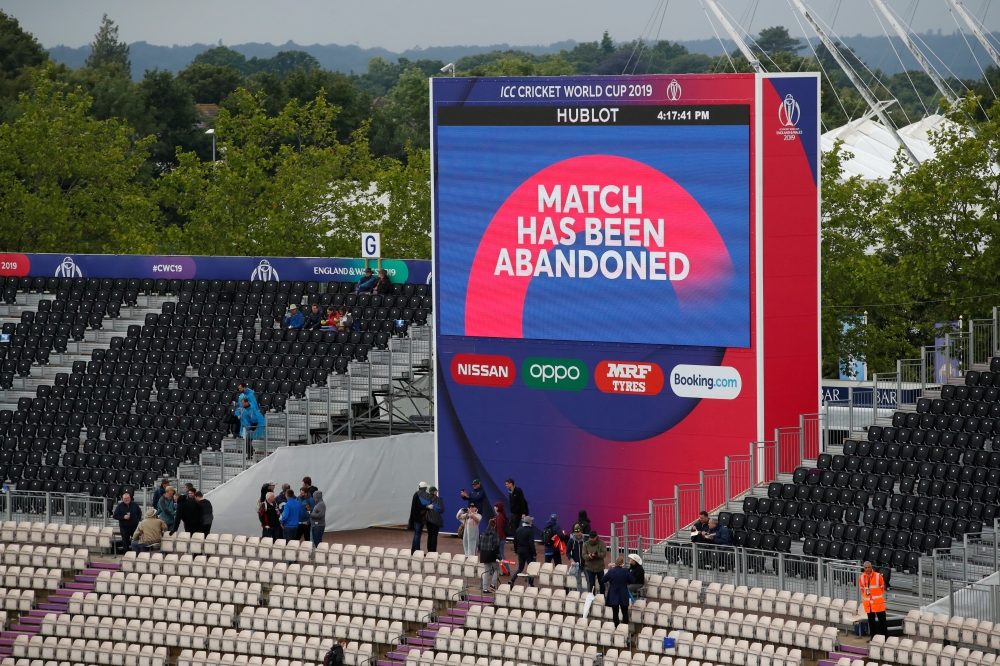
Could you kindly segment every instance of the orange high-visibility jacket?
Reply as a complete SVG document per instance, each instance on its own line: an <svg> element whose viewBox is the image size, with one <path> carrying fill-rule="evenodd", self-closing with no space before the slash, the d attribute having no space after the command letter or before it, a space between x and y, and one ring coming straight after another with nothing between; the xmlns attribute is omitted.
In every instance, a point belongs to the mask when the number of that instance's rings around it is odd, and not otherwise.
<svg viewBox="0 0 1000 666"><path fill-rule="evenodd" d="M864 573L859 576L859 584L865 612L885 612L886 608L885 603L885 584L883 576L876 571L873 570L870 576Z"/></svg>

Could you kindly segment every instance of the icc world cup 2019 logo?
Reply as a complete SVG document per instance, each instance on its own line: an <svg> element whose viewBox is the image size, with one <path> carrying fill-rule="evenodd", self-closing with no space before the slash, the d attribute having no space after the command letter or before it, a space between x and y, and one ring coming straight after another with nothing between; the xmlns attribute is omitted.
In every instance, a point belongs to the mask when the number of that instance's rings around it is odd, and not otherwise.
<svg viewBox="0 0 1000 666"><path fill-rule="evenodd" d="M265 259L260 261L259 266L252 271L250 279L252 281L256 280L265 281L279 281L280 278L276 269L271 266L268 260Z"/></svg>
<svg viewBox="0 0 1000 666"><path fill-rule="evenodd" d="M669 101L676 101L680 99L682 94L682 88L676 79L672 79L668 86L667 85L666 94Z"/></svg>
<svg viewBox="0 0 1000 666"><path fill-rule="evenodd" d="M57 266L54 277L75 278L82 277L82 271L75 263L72 257L65 257L61 263Z"/></svg>
<svg viewBox="0 0 1000 666"><path fill-rule="evenodd" d="M784 98L779 105L777 113L778 122L782 126L777 130L777 134L784 136L784 139L794 141L798 135L802 135L802 130L797 125L801 114L801 110L798 102L794 99L793 95L789 93Z"/></svg>

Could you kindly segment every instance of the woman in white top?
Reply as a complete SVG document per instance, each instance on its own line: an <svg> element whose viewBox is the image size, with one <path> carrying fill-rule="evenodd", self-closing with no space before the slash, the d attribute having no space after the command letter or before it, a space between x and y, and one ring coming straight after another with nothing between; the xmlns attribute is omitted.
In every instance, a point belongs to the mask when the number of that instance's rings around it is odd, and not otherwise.
<svg viewBox="0 0 1000 666"><path fill-rule="evenodd" d="M482 517L475 505L471 505L467 508L463 508L458 511L456 517L464 528L463 536L462 537L464 553L466 557L470 557L475 556L479 537L479 527Z"/></svg>

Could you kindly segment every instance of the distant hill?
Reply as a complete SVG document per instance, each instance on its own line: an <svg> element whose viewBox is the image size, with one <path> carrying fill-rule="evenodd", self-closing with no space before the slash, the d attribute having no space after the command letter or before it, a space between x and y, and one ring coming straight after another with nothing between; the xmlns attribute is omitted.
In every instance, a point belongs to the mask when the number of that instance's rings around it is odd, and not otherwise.
<svg viewBox="0 0 1000 666"><path fill-rule="evenodd" d="M270 58L280 51L299 50L311 53L326 69L359 73L366 71L368 61L377 56L393 62L401 56L411 60L432 59L453 62L464 56L498 50L518 49L538 54L555 53L562 49L571 49L577 42L570 40L547 45L517 46L498 44L483 46L447 46L412 49L397 53L380 47L364 48L353 45L300 45L290 41L280 45L251 43L229 46L248 57ZM982 76L976 58L984 69L992 61L975 39L957 32L946 34L938 33L923 33L918 36L944 64L936 63L947 76L946 65L957 76L976 79ZM130 45L132 68L135 78L140 78L147 69L159 68L177 72L184 68L200 53L216 45L204 44L164 46L136 42ZM880 66L888 74L903 70L886 37L856 36L843 38L843 42L873 69ZM74 48L59 45L48 50L53 58L74 68L82 66L89 52L89 46ZM724 51L717 39L680 41L690 52L718 55ZM892 41L907 70L918 68L916 61L898 38ZM727 51L735 50L735 42L723 40ZM974 58L965 40L974 45ZM1000 39L1000 33L992 33L995 38Z"/></svg>

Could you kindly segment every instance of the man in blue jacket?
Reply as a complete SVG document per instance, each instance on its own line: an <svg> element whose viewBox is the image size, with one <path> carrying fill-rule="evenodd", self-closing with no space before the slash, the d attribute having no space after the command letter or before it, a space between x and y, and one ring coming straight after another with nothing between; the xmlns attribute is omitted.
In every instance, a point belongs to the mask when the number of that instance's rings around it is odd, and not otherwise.
<svg viewBox="0 0 1000 666"><path fill-rule="evenodd" d="M303 315L299 312L298 307L294 302L289 307L289 312L285 318L285 322L286 328L293 329L301 329L303 325L304 321Z"/></svg>
<svg viewBox="0 0 1000 666"><path fill-rule="evenodd" d="M297 539L300 540L303 538L310 539L311 523L311 512L315 504L315 502L308 492L307 488L301 487L299 496L297 500L300 506L300 513L298 523L298 528Z"/></svg>
<svg viewBox="0 0 1000 666"><path fill-rule="evenodd" d="M480 479L477 478L472 481L472 490L470 494L463 488L461 492L461 497L468 502L469 506L476 506L480 514L483 514L486 504L486 495L485 490L482 486Z"/></svg>
<svg viewBox="0 0 1000 666"><path fill-rule="evenodd" d="M234 414L239 418L244 438L246 457L249 458L253 455L252 444L257 428L264 425L262 416L255 406L251 405L249 397L241 397L240 402L240 406L235 410Z"/></svg>
<svg viewBox="0 0 1000 666"><path fill-rule="evenodd" d="M255 410L259 410L258 403L253 389L249 387L245 380L241 380L239 384L239 389L240 393L237 400L237 404L241 404L242 398L247 398L250 404Z"/></svg>
<svg viewBox="0 0 1000 666"><path fill-rule="evenodd" d="M365 268L364 277L359 282L355 293L371 293L373 289L378 281L378 278L374 275L371 268Z"/></svg>
<svg viewBox="0 0 1000 666"><path fill-rule="evenodd" d="M706 542L714 544L718 546L731 546L732 542L730 533L727 527L723 526L718 523L718 519L713 517L709 519L709 532L706 538Z"/></svg>
<svg viewBox="0 0 1000 666"><path fill-rule="evenodd" d="M282 511L282 515L280 521L282 528L285 541L293 541L297 539L301 509L300 502L296 499L293 491L289 489L286 493L286 501Z"/></svg>

